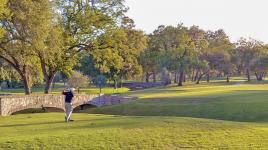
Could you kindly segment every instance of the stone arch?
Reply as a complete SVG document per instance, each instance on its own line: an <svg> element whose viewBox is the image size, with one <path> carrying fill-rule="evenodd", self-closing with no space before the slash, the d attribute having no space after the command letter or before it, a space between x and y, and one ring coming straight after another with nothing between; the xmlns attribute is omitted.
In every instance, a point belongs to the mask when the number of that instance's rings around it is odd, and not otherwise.
<svg viewBox="0 0 268 150"><path fill-rule="evenodd" d="M19 111L31 108L56 108L60 109L65 110L64 101L64 96L62 95L54 95L50 94L52 95L40 95L20 96L12 96L0 97L0 115L3 116L7 116ZM75 107L86 104L91 100L99 96L97 95L76 94L73 101L74 107Z"/></svg>

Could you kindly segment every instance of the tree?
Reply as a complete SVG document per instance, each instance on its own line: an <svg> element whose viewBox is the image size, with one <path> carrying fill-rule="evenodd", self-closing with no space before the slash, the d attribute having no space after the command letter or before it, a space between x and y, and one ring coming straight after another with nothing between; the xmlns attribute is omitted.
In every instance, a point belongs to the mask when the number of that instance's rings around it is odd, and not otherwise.
<svg viewBox="0 0 268 150"><path fill-rule="evenodd" d="M100 49L96 48L91 54L95 62L95 67L99 69L101 74L106 74L110 79L114 81L116 89L118 85L118 80L122 81L122 78L127 78L135 75L141 73L141 68L138 62L138 58L144 49L146 45L146 38L143 33L143 32L132 29L127 28L119 28L105 33L98 37L98 43L104 43L100 47Z"/></svg>
<svg viewBox="0 0 268 150"><path fill-rule="evenodd" d="M209 65L210 69L216 71L220 74L224 73L226 76L226 81L229 82L229 78L234 69L234 58L236 58L232 55L232 51L235 47L234 48L234 44L231 43L228 37L225 32L221 29L214 32L210 31L209 30L206 34L206 38L209 44L208 47L208 49L205 55L205 59L209 62Z"/></svg>
<svg viewBox="0 0 268 150"><path fill-rule="evenodd" d="M197 26L191 26L189 30L189 34L191 38L191 42L193 43L193 47L192 52L189 63L189 71L195 72L196 70L196 78L197 82L195 83L199 84L200 81L204 75L208 75L210 70L209 67L208 62L206 58L208 46L209 44L206 38L206 36L205 31L201 29ZM192 73L192 76L194 76L194 73Z"/></svg>
<svg viewBox="0 0 268 150"><path fill-rule="evenodd" d="M93 58L95 63L95 67L99 70L100 74L106 75L110 80L114 81L115 88L117 88L117 82L119 70L123 67L123 59L120 55L119 53L119 49L125 49L125 46L122 41L127 39L126 38L125 33L120 30L112 30L110 31L105 33L99 37L98 38L98 43L103 43L103 45L101 45L97 48L91 52L91 54Z"/></svg>
<svg viewBox="0 0 268 150"><path fill-rule="evenodd" d="M31 94L31 88L36 79L42 80L42 75L40 75L40 69L38 57L36 57L34 50L43 44L44 38L43 38L46 34L43 29L46 25L46 18L50 16L47 12L48 12L49 4L47 1L35 0L9 0L6 5L12 15L9 17L2 17L0 21L1 28L5 30L4 35L0 40L0 57L10 64L20 75L24 85L25 90L25 94Z"/></svg>
<svg viewBox="0 0 268 150"><path fill-rule="evenodd" d="M117 30L118 26L126 21L125 13L127 9L126 8L123 3L123 0L97 1L91 1L79 0L75 1L67 0L60 0L58 3L58 9L62 12L65 37L66 45L67 50L72 51L72 55L79 52L86 51L92 56L96 55L98 56L102 55L103 57L99 58L95 57L98 65L95 65L100 71L105 73L110 71L105 64L100 63L105 63L106 59L111 59L107 57L112 56L115 60L119 58L118 54L114 53L113 47L114 43L109 43L108 37L116 35L114 34ZM117 61L114 65L115 69L120 65ZM114 35L108 35L112 33ZM105 61L101 61L102 58ZM108 56L103 56L107 54Z"/></svg>
<svg viewBox="0 0 268 150"><path fill-rule="evenodd" d="M267 73L268 69L268 49L267 45L263 45L263 44L258 47L258 48L260 52L259 55L254 58L253 59L252 66L251 64L251 69L255 74L257 80L260 81L264 80L265 77Z"/></svg>
<svg viewBox="0 0 268 150"><path fill-rule="evenodd" d="M184 61L183 59L184 59L186 55L185 51L187 38L189 39L189 37L187 33L187 28L180 25L177 27L170 26L164 27L166 26L160 26L154 31L152 35L150 35L149 46L149 50L145 51L148 58L151 58L146 62L145 60L143 64L148 66L151 64L156 67L159 66L167 69L170 71L176 71L176 73L179 69L182 73L184 70L184 66L182 65ZM154 79L155 81L155 71L157 70L151 70L153 71ZM151 67L147 70L152 69ZM148 76L148 71L147 74Z"/></svg>
<svg viewBox="0 0 268 150"><path fill-rule="evenodd" d="M237 42L236 47L236 53L241 60L241 62L245 71L245 73L247 77L248 81L251 81L251 66L253 62L255 57L259 56L260 50L259 48L262 43L259 41L252 39L247 40L247 39L242 38Z"/></svg>
<svg viewBox="0 0 268 150"><path fill-rule="evenodd" d="M142 68L140 64L139 63L138 59L146 47L147 45L147 37L145 36L143 31L136 30L129 28L122 28L123 32L125 32L126 39L123 44L125 45L125 48L123 49L117 49L119 50L119 54L122 58L123 60L123 66L118 72L118 76L120 80L121 85L122 87L122 78L129 79L134 76L137 75L141 74L142 70Z"/></svg>
<svg viewBox="0 0 268 150"><path fill-rule="evenodd" d="M166 64L170 64L166 67L172 70L174 70L176 74L178 72L177 76L175 75L176 79L178 77L178 86L182 86L184 81L186 77L186 73L189 72L190 68L194 62L194 60L198 59L198 53L207 45L205 40L203 31L198 28L199 27L194 26L189 29L181 24L180 23L177 27L173 27L169 26L163 29L162 33L163 35L163 41L162 46L165 50L166 58L164 59L168 60Z"/></svg>
<svg viewBox="0 0 268 150"><path fill-rule="evenodd" d="M160 69L160 65L159 61L161 57L161 53L160 52L155 46L153 41L154 39L153 35L149 35L148 46L141 55L139 59L139 61L142 67L143 71L145 74L145 78L146 82L149 82L150 75L156 74L154 73ZM154 76L154 81L155 79L155 75Z"/></svg>
<svg viewBox="0 0 268 150"><path fill-rule="evenodd" d="M61 12L64 27L64 31L66 38L65 40L69 50L74 49L79 52L80 51L86 50L90 51L95 49L95 46L99 48L104 43L97 43L96 38L100 35L112 29L116 28L122 19L125 15L124 14L127 10L124 5L122 0L97 1L79 0L74 1L72 0L59 0L57 3L59 12Z"/></svg>
<svg viewBox="0 0 268 150"><path fill-rule="evenodd" d="M197 75L196 84L199 84L201 79L203 79L201 78L209 72L209 68L208 63L206 60L202 60L202 61L196 63L195 68L197 71Z"/></svg>
<svg viewBox="0 0 268 150"><path fill-rule="evenodd" d="M44 93L47 94L51 92L52 83L57 72L61 71L64 72L70 72L77 61L76 57L77 57L76 53L70 50L66 49L66 46L64 41L65 39L64 32L61 26L57 25L55 26L51 26L51 28L49 34L46 39L46 46L37 50L36 51L37 54L40 60L40 63L45 82L45 89Z"/></svg>
<svg viewBox="0 0 268 150"><path fill-rule="evenodd" d="M95 48L99 49L99 45L101 45L104 43L97 43L96 38L108 30L117 26L117 22L124 16L125 8L121 0L105 1L97 1L93 2L82 0L72 1L61 0L54 2L56 3L51 2L51 4L55 4L57 5L50 10L53 16L45 21L48 23L45 30L49 32L49 34L46 38L45 47L39 47L35 50L40 60L42 71L45 81L45 93L51 93L51 86L56 73L59 71L70 72L72 68L77 62L77 53L85 50L89 51L93 51ZM52 10L57 10L53 12Z"/></svg>

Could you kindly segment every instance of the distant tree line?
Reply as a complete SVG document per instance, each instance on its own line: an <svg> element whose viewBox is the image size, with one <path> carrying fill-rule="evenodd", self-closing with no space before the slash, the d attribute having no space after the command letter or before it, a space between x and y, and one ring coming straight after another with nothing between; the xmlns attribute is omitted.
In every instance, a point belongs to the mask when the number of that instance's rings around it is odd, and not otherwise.
<svg viewBox="0 0 268 150"><path fill-rule="evenodd" d="M231 76L246 76L248 81L250 81L252 75L255 75L257 80L262 81L266 75L268 68L268 45L264 44L263 42L252 39L248 39L242 38L234 43L231 42L226 34L223 30L211 31L206 31L199 28L198 26L186 27L181 24L177 26L159 26L153 33L148 36L149 38L148 46L140 58L140 61L142 65L145 79L148 83L151 78L155 83L157 74L161 74L166 84L170 84L172 80L179 85L177 86L182 86L184 81L187 79L199 84L201 79L205 77L208 83L211 77L226 77L226 81L229 82Z"/></svg>
<svg viewBox="0 0 268 150"><path fill-rule="evenodd" d="M201 29L197 26L187 27L182 24L175 26L159 26L151 35L146 35L143 31L135 29L134 21L126 15L127 8L124 4L124 0L57 0L53 1L49 0L1 0L0 8L0 83L5 82L9 87L13 87L13 83L17 83L21 82L25 90L25 94L31 94L33 85L38 84L43 84L45 94L51 93L54 80L59 80L59 77L67 83L66 79L70 78L69 85L78 86L79 81L90 82L101 77L105 77L110 81L114 83L115 88L122 85L123 80L142 78L148 83L152 78L155 83L159 78L167 84L174 82L181 86L186 80L190 80L199 84L202 78L206 78L209 83L210 77L225 77L228 83L232 75L244 75L251 81L251 75L255 75L257 80L263 80L266 75L268 67L268 46L259 41L251 39L248 40L243 38L235 43L231 42L226 34L223 30L211 31L206 31Z"/></svg>

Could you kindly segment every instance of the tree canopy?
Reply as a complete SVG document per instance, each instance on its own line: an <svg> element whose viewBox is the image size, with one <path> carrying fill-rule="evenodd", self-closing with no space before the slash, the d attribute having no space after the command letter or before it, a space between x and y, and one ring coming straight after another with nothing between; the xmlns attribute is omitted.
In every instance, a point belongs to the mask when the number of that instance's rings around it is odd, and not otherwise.
<svg viewBox="0 0 268 150"><path fill-rule="evenodd" d="M257 80L265 79L267 71L268 46L262 42L257 40L242 38L236 42L231 42L227 34L221 28L215 31L205 30L195 25L188 27L181 23L176 26L167 26L161 25L150 34L146 34L141 30L137 29L133 20L126 15L128 9L125 5L123 0L59 0L55 1L47 0L2 0L0 4L0 74L0 82L9 82L9 80L19 80L23 83L26 94L31 94L33 84L44 84L44 93L50 93L52 88L53 81L57 73L63 74L69 78L75 69L93 80L101 76L105 76L109 81L113 81L115 89L124 80L142 78L147 82L160 80L164 80L165 84L170 84L172 79L178 86L182 86L185 81L189 80L198 84L205 78L208 83L211 77L225 77L228 83L231 77L245 75L249 82L254 74Z"/></svg>

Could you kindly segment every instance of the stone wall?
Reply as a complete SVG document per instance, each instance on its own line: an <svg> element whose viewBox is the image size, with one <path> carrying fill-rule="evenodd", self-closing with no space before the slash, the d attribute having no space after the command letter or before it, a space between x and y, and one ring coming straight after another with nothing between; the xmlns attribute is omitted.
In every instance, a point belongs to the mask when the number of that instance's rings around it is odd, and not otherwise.
<svg viewBox="0 0 268 150"><path fill-rule="evenodd" d="M62 95L54 95L50 94L52 95L36 95L24 96L26 95L18 96L0 96L0 116L7 116L19 111L31 108L56 108L60 109L65 110L64 101L64 96ZM137 97L127 97L111 95L102 95L94 94L90 95L84 94L75 94L73 102L73 106L74 108L81 105L85 105L87 104L94 105L98 107L103 106L121 104L126 103L137 100Z"/></svg>
<svg viewBox="0 0 268 150"><path fill-rule="evenodd" d="M10 96L0 97L0 115L3 116L7 116L15 112L26 109L31 108L41 108L43 107L48 108L52 107L53 108L58 108L64 110L64 96L62 95L34 95L26 96L22 95L24 96ZM99 96L100 95L95 94L95 95L78 94L74 96L73 104L74 108L80 105L86 104L91 100Z"/></svg>

